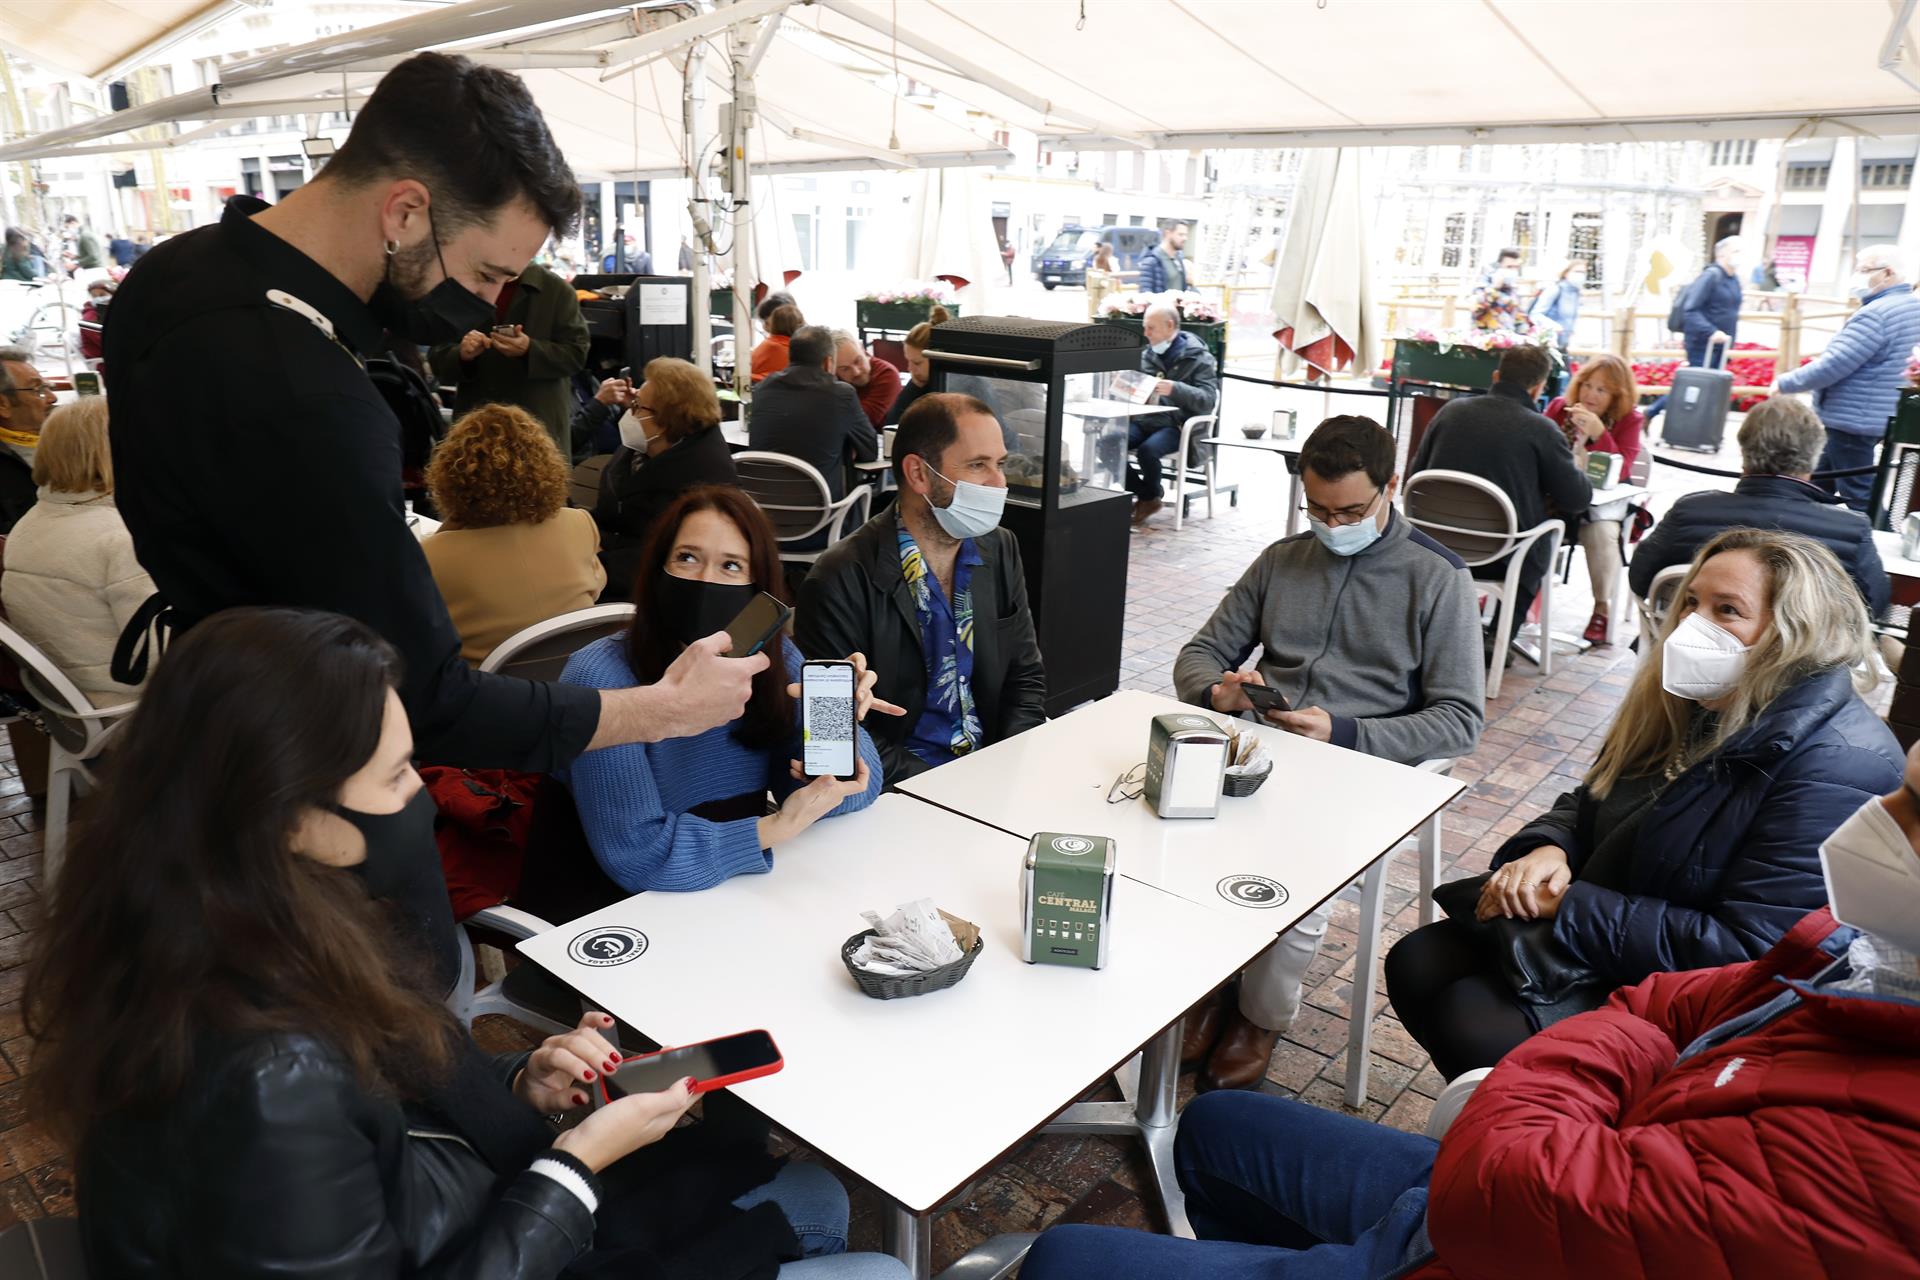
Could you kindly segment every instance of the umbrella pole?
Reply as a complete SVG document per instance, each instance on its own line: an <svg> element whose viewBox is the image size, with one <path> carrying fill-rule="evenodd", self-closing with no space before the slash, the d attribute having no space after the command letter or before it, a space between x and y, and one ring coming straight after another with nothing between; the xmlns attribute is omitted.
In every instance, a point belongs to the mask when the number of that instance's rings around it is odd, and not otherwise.
<svg viewBox="0 0 1920 1280"><path fill-rule="evenodd" d="M704 41L695 41L689 47L683 81L683 126L685 137L686 174L690 184L688 210L693 233L692 277L690 290L691 360L696 366L712 374L712 336L708 255L712 247L711 226L701 184L701 142L698 132L704 105ZM742 348L736 337L735 360L737 366Z"/></svg>
<svg viewBox="0 0 1920 1280"><path fill-rule="evenodd" d="M747 148L755 97L747 64L751 53L750 33L738 24L729 28L728 43L731 65L732 104L729 112L728 181L732 203L733 312L735 331L734 389L740 398L742 423L749 420L751 383L750 361L742 353L751 350L752 256L749 248L752 232L750 173Z"/></svg>

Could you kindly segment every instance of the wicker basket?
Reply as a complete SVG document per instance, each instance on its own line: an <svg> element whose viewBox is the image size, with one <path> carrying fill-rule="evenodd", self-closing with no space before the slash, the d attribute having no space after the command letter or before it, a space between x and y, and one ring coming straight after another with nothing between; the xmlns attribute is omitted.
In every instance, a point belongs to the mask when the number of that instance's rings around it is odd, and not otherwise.
<svg viewBox="0 0 1920 1280"><path fill-rule="evenodd" d="M852 936L842 946L842 960L863 994L876 999L908 998L946 989L956 985L964 978L983 948L985 939L978 936L960 960L937 969L910 977L895 977L872 974L858 968L853 961L853 954L867 938L877 931L869 929Z"/></svg>
<svg viewBox="0 0 1920 1280"><path fill-rule="evenodd" d="M1274 772L1271 760L1266 769L1256 774L1238 774L1231 772L1224 774L1223 793L1226 797L1241 798L1253 795Z"/></svg>

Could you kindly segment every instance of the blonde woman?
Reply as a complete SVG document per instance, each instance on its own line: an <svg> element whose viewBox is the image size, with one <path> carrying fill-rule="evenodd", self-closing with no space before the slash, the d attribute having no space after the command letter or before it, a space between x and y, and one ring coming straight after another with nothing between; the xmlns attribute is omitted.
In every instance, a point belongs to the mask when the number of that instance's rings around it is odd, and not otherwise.
<svg viewBox="0 0 1920 1280"><path fill-rule="evenodd" d="M1897 789L1904 769L1901 748L1855 690L1870 687L1871 633L1859 594L1831 551L1799 535L1742 528L1726 531L1700 550L1583 783L1500 847L1471 919L1450 918L1415 931L1392 949L1386 967L1390 998L1399 1016L1447 1077L1494 1063L1534 1031L1600 1004L1612 989L1663 972L1724 965L1758 957L1826 898L1817 850L1823 840L1870 797ZM1524 966L1501 961L1509 945L1527 935ZM1492 921L1543 921L1537 931L1488 924Z"/></svg>
<svg viewBox="0 0 1920 1280"><path fill-rule="evenodd" d="M475 409L456 421L433 455L427 471L427 486L445 523L421 544L449 615L461 638L463 658L477 665L502 641L529 625L594 604L606 581L597 529L589 511L567 507L569 468L542 424L521 408L493 403Z"/></svg>
<svg viewBox="0 0 1920 1280"><path fill-rule="evenodd" d="M31 474L38 491L36 504L21 517L6 540L4 575L0 575L0 602L13 626L38 647L98 706L114 705L137 695L137 688L113 682L108 672L116 641L138 607L155 591L152 581L137 561L130 534L115 506L105 397L85 397L54 411L43 424Z"/></svg>
<svg viewBox="0 0 1920 1280"><path fill-rule="evenodd" d="M1563 395L1550 401L1544 414L1563 430L1582 467L1588 452L1612 453L1621 457L1621 475L1624 480L1642 450L1643 417L1638 408L1639 390L1630 366L1618 356L1600 355L1585 359ZM1584 634L1589 643L1605 644L1612 601L1616 598L1621 567L1620 521L1582 520L1576 535L1585 555L1593 591L1594 611Z"/></svg>

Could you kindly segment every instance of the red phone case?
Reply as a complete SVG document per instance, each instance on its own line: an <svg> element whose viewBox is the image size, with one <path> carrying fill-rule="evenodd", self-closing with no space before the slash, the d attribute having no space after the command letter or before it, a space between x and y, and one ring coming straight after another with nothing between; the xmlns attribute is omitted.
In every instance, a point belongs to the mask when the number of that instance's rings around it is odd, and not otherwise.
<svg viewBox="0 0 1920 1280"><path fill-rule="evenodd" d="M764 1034L773 1045L775 1056L771 1062L745 1071L726 1075L703 1081L696 1078L691 1091L696 1096L776 1073L784 1068L784 1058L770 1034L761 1029L736 1034ZM676 1050L733 1038L729 1036L685 1046L673 1046L648 1054L623 1057L614 1075L627 1066L645 1061ZM603 1103L613 1101L606 1086L610 1076L602 1074L598 1082Z"/></svg>

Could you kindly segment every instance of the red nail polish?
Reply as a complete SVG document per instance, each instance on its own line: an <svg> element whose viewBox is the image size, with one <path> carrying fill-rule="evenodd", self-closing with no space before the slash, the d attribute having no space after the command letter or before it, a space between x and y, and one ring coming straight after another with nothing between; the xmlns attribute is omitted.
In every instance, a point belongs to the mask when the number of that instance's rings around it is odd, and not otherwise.
<svg viewBox="0 0 1920 1280"><path fill-rule="evenodd" d="M589 1081L593 1080L595 1077L593 1071L589 1069L583 1072L583 1079Z"/></svg>
<svg viewBox="0 0 1920 1280"><path fill-rule="evenodd" d="M618 1052L616 1051L611 1053L610 1058L612 1062L617 1063L623 1060L623 1056Z"/></svg>
<svg viewBox="0 0 1920 1280"><path fill-rule="evenodd" d="M575 1094L573 1097L573 1105L578 1106L585 1106L588 1100L586 1096L581 1094Z"/></svg>

